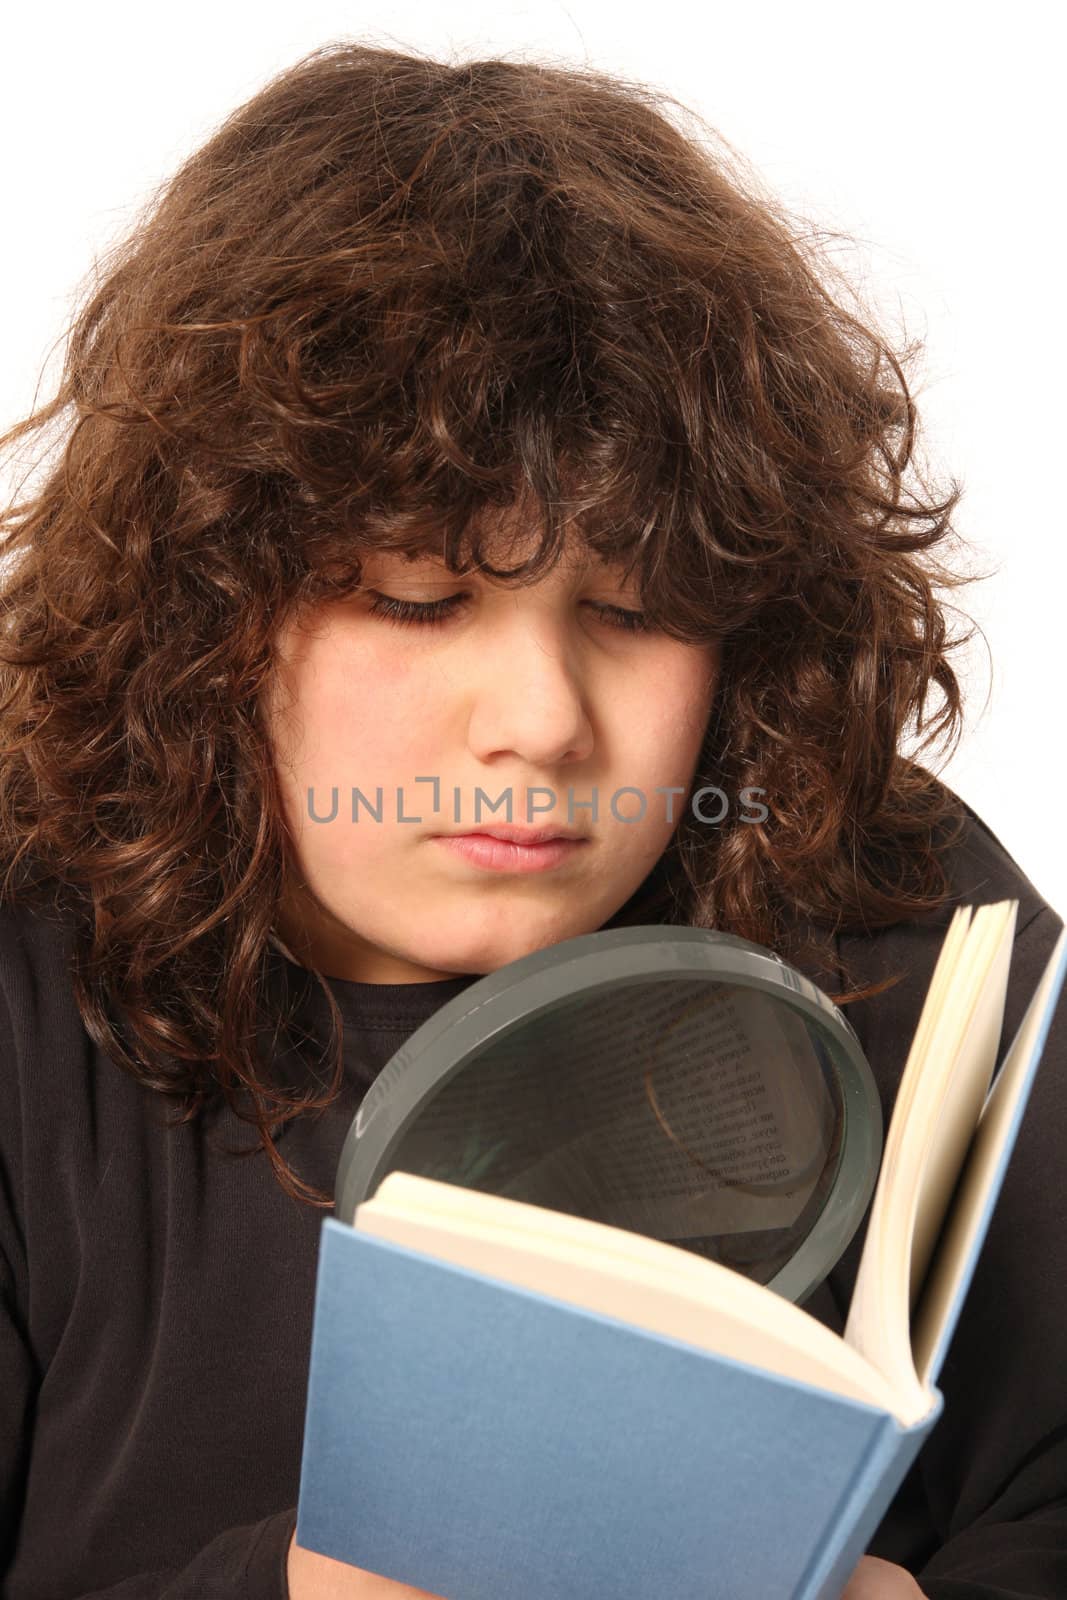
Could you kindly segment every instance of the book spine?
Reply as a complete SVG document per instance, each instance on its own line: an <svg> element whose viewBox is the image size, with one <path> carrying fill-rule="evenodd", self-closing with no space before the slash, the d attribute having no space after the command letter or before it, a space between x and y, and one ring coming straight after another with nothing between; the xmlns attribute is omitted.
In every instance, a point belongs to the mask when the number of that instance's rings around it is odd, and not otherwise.
<svg viewBox="0 0 1067 1600"><path fill-rule="evenodd" d="M917 1425L903 1431L892 1417L887 1417L883 1428L874 1436L847 1495L834 1511L812 1561L793 1594L792 1600L838 1600L942 1410L942 1397L935 1390L936 1404L932 1413Z"/></svg>

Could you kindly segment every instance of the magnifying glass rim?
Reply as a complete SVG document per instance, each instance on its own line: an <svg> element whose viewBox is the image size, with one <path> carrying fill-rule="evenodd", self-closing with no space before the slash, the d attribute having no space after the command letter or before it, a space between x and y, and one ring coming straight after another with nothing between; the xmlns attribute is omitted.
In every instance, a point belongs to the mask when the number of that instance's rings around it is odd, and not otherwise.
<svg viewBox="0 0 1067 1600"><path fill-rule="evenodd" d="M458 1072L467 1069L478 1056L535 1017L584 995L631 984L700 978L765 992L799 1013L817 1028L837 1081L843 1116L842 1138L829 1193L810 1232L766 1287L799 1305L828 1274L854 1236L873 1193L881 1157L883 1128L880 1100L871 1070L851 1023L822 990L771 951L728 932L671 925L642 925L578 936L534 952L483 977L439 1008L392 1056L365 1095L346 1136L338 1164L334 1216L351 1225L357 1205L372 1195L390 1167L392 1153L415 1117Z"/></svg>

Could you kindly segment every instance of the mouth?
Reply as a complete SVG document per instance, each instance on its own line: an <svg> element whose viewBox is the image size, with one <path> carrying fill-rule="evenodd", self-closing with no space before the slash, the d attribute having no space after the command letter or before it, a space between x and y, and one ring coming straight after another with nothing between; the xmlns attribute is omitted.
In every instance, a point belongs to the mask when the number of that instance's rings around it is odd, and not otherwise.
<svg viewBox="0 0 1067 1600"><path fill-rule="evenodd" d="M577 830L558 826L537 828L492 824L449 837L486 837L495 838L511 843L526 845L537 845L559 839L579 840L582 836Z"/></svg>
<svg viewBox="0 0 1067 1600"><path fill-rule="evenodd" d="M589 840L578 836L563 834L551 829L529 830L512 829L437 836L435 841L454 855L474 866L485 870L521 873L544 871L563 866L588 846ZM505 831L520 835L521 842L503 836Z"/></svg>

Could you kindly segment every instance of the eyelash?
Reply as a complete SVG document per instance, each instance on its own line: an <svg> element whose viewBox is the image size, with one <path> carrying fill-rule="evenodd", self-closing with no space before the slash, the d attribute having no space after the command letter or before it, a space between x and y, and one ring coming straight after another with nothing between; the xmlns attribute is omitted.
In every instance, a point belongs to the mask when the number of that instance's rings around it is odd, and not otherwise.
<svg viewBox="0 0 1067 1600"><path fill-rule="evenodd" d="M374 603L370 608L370 615L379 615L398 625L434 625L445 621L467 602L468 596L458 595L427 603L417 603L375 593ZM651 626L644 614L605 604L590 602L594 610L612 626L627 632L651 632Z"/></svg>

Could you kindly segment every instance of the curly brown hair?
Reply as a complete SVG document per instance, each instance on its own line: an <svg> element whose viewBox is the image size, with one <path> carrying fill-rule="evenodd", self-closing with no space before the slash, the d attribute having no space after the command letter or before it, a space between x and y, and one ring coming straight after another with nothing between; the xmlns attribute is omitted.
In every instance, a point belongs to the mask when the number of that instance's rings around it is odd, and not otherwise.
<svg viewBox="0 0 1067 1600"><path fill-rule="evenodd" d="M161 191L126 241L104 261L71 328L57 392L0 441L54 438L34 493L7 508L0 680L0 843L5 899L63 885L79 925L73 964L77 1002L92 1039L145 1085L183 1103L182 1123L220 1095L255 1128L285 1191L319 1206L333 1202L293 1174L273 1141L277 1127L336 1098L343 1068L334 999L334 1077L322 1094L288 1092L256 1053L274 915L295 866L263 712L276 632L296 612L353 591L367 549L442 554L450 567L531 583L554 562L568 529L638 573L649 620L681 641L723 643L721 678L696 777L732 793L760 788L769 818L707 826L686 815L656 869L608 926L663 920L724 928L774 948L795 916L836 929L879 927L936 909L948 893L939 855L965 821L951 790L898 747L907 728L953 745L960 737L961 697L937 586L969 582L932 558L962 490L936 498L915 469L916 409L904 374L918 347L896 354L869 319L845 309L846 283L718 135L691 136L668 115L669 96L593 71L491 59L456 64L345 41L311 53L236 111ZM489 567L477 530L526 496L540 509L540 545L519 570Z"/></svg>

